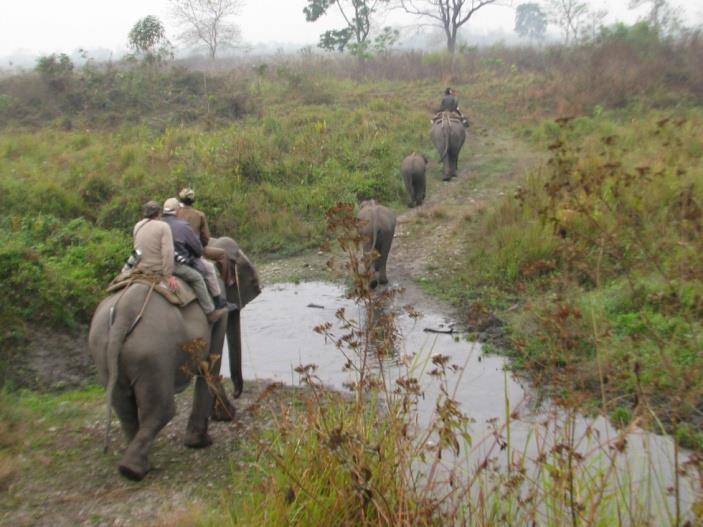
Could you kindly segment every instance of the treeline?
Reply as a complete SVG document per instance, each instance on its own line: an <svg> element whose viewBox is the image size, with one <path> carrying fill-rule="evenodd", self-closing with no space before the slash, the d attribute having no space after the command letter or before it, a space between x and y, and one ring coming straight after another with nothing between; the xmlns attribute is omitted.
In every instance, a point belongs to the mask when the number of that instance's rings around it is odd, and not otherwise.
<svg viewBox="0 0 703 527"><path fill-rule="evenodd" d="M248 115L260 115L263 109L259 89L263 80L287 82L295 90L303 92L321 78L350 79L372 81L433 81L451 84L484 83L492 78L514 97L512 101L538 116L589 113L595 106L620 107L644 97L656 99L659 105L703 101L703 37L699 31L689 31L665 38L653 27L644 22L629 26L620 24L602 29L592 41L573 46L511 47L498 45L486 48L462 47L453 56L443 52L388 52L361 60L354 56L320 55L308 51L298 55L240 60L225 59L206 63L154 61L140 61L133 57L123 61L97 64L90 61L78 69L65 54L42 57L33 71L0 79L0 127L41 127L50 123L68 129L75 125L91 127L112 128L125 123L146 123L154 127L181 126L196 122L212 125L222 125ZM332 101L323 97L317 102L324 104Z"/></svg>

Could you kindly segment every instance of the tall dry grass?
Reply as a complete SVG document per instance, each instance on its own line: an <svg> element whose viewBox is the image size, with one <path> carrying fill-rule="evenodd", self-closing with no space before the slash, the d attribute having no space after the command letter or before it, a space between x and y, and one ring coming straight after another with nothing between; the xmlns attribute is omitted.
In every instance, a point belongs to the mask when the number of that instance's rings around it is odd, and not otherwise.
<svg viewBox="0 0 703 527"><path fill-rule="evenodd" d="M390 289L374 293L368 287L370 257L360 257L360 241L350 205L339 205L327 215L343 258L331 261L331 266L349 278L348 296L356 300L364 314L361 319L341 308L337 313L337 326L327 323L314 330L337 345L340 363L351 373L348 393L331 392L317 376L315 364L301 365L296 369L306 390L301 406L283 406L271 416L275 429L261 435L258 462L262 477L249 494L236 499L225 494L223 511L201 516L194 525L346 525L427 526L450 525L478 526L515 525L573 526L582 525L692 525L700 521L700 482L696 479L699 459L687 459L670 442L662 473L661 451L645 446L637 451L633 441L637 420L617 431L605 431L596 419L583 419L573 407L558 407L529 423L529 413L507 398L503 418L489 422L489 434L478 435L469 410L456 400L448 374L466 367L442 355L419 351L413 356L398 356L396 350L398 335L392 303L397 291ZM429 378L440 387L433 412L427 421L418 421L417 408ZM517 440L517 427L528 433ZM389 372L402 364L398 376Z"/></svg>

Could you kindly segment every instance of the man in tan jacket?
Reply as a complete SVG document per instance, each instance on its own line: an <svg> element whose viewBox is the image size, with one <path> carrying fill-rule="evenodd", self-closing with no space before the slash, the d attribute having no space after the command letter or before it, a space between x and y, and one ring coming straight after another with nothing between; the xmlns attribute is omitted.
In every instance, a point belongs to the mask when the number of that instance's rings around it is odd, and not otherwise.
<svg viewBox="0 0 703 527"><path fill-rule="evenodd" d="M143 207L143 219L136 224L133 229L134 249L139 251L140 257L135 268L147 273L165 278L170 288L175 291L178 285L174 274L182 278L193 287L199 302L205 313L210 323L215 322L221 318L227 313L227 309L216 309L208 292L202 275L193 269L175 262L175 246L171 227L165 222L160 220L161 205L154 201L149 201Z"/></svg>
<svg viewBox="0 0 703 527"><path fill-rule="evenodd" d="M160 204L154 201L149 201L143 207L143 218L133 227L133 248L141 253L135 268L145 273L156 275L164 278L172 290L176 290L177 282L173 275L174 261L174 247L171 230L167 224L159 220L160 210Z"/></svg>
<svg viewBox="0 0 703 527"><path fill-rule="evenodd" d="M201 211L193 207L195 197L193 189L189 188L184 188L179 192L178 197L182 205L177 212L177 217L188 222L198 236L204 249L203 254L204 257L217 263L219 267L224 284L228 286L234 285L235 282L226 252L222 249L208 245L210 239L210 235L206 215Z"/></svg>

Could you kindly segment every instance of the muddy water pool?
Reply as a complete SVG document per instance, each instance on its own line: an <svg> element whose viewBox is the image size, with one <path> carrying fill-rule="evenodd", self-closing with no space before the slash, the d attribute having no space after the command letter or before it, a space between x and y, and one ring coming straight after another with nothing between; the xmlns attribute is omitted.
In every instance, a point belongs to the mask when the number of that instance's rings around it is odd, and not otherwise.
<svg viewBox="0 0 703 527"><path fill-rule="evenodd" d="M503 456L493 439L496 428L505 439L506 406L515 418L510 420L510 435L512 447L532 458L546 444L560 441L565 420L564 411L544 401L538 404L530 387L506 371L506 358L483 352L480 344L452 334L427 333L426 328L443 331L451 327L452 321L442 314L424 311L420 319L413 319L398 308L397 326L402 336L398 346L398 357L416 354L414 375L420 382L425 396L419 400L417 415L418 426L425 426L432 417L439 390L436 379L429 375L428 357L434 354L448 355L451 363L461 367L449 374L449 388L465 413L473 420L470 430L475 444L462 461L462 471L468 473L490 453ZM339 285L322 282L307 282L298 284L279 284L268 287L242 311L243 371L245 379L263 379L298 385L300 376L293 369L300 365L317 364L316 374L327 385L343 391L351 375L342 368L346 360L335 346L313 331L314 326L329 322L338 327L335 311L344 307L348 317L363 320L365 315L353 301L344 298L344 289ZM673 485L674 448L670 438L637 430L627 437L627 453L617 462L635 485L640 481L649 486L665 489ZM603 418L588 418L579 415L572 422L581 453L603 450L603 460L612 449L598 447L619 433ZM407 372L391 359L382 365L391 379ZM672 509L671 498L659 504L653 497L649 505L656 509ZM447 471L456 470L455 459L447 459ZM225 352L222 373L227 377L229 369ZM692 491L682 488L685 500L690 501ZM398 307L406 304L402 296L395 301ZM545 443L538 448L536 436ZM650 495L666 495L663 490Z"/></svg>

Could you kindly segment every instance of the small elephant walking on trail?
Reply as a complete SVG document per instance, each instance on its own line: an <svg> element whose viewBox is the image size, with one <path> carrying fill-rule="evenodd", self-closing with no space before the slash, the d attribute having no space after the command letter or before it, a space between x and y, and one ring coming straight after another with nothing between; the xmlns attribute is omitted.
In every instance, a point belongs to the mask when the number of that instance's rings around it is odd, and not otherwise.
<svg viewBox="0 0 703 527"><path fill-rule="evenodd" d="M440 156L440 161L444 164L443 177L443 181L448 181L457 176L457 169L459 153L466 139L466 130L459 116L455 114L447 112L443 112L433 123L430 133L430 137Z"/></svg>
<svg viewBox="0 0 703 527"><path fill-rule="evenodd" d="M365 238L363 249L365 255L375 249L379 255L373 262L373 272L369 285L373 290L379 284L383 285L388 283L386 271L386 265L394 235L396 223L396 216L392 210L379 204L374 200L368 200L361 203L357 218L361 221L360 232Z"/></svg>
<svg viewBox="0 0 703 527"><path fill-rule="evenodd" d="M401 174L403 178L408 197L408 207L412 208L418 206L422 205L426 194L426 169L428 162L428 158L424 155L413 152L404 159L401 164Z"/></svg>

